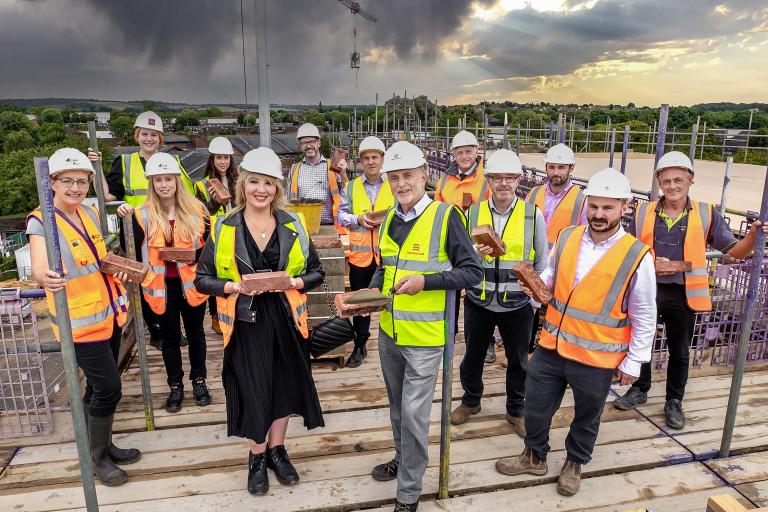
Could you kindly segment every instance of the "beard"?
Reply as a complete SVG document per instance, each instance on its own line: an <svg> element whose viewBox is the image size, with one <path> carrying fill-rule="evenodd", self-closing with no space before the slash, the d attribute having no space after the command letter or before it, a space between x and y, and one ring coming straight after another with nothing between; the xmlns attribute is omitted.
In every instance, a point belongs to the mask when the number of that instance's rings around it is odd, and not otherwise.
<svg viewBox="0 0 768 512"><path fill-rule="evenodd" d="M593 218L588 220L589 226L591 230L597 233L603 233L611 231L619 225L621 218L609 222L606 218ZM595 223L603 223L599 226L596 226Z"/></svg>
<svg viewBox="0 0 768 512"><path fill-rule="evenodd" d="M560 175L555 175L550 178L549 179L550 183L556 186L558 186L562 185L567 182L567 177L559 176Z"/></svg>

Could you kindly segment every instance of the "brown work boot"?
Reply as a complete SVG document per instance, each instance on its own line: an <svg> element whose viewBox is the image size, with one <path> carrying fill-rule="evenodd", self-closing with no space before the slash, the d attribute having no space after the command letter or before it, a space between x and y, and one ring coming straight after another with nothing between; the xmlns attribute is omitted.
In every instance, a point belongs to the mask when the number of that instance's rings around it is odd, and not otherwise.
<svg viewBox="0 0 768 512"><path fill-rule="evenodd" d="M451 423L453 425L460 425L468 421L471 416L476 414L481 411L481 406L479 405L475 407L468 407L462 403L455 408L450 417Z"/></svg>
<svg viewBox="0 0 768 512"><path fill-rule="evenodd" d="M217 315L212 315L211 318L212 329L215 333L219 334L223 334L223 332L220 325L220 322Z"/></svg>
<svg viewBox="0 0 768 512"><path fill-rule="evenodd" d="M548 469L546 460L540 460L530 448L526 447L520 455L513 457L502 458L497 460L495 466L498 472L510 476L522 474L530 474L538 476L546 475Z"/></svg>
<svg viewBox="0 0 768 512"><path fill-rule="evenodd" d="M515 432L521 437L525 437L526 431L524 421L524 417L520 416L513 416L508 413L506 415L506 421L511 424L514 428Z"/></svg>
<svg viewBox="0 0 768 512"><path fill-rule="evenodd" d="M562 495L567 496L573 496L579 491L581 479L581 464L568 459L567 458L561 470L557 486L557 492Z"/></svg>

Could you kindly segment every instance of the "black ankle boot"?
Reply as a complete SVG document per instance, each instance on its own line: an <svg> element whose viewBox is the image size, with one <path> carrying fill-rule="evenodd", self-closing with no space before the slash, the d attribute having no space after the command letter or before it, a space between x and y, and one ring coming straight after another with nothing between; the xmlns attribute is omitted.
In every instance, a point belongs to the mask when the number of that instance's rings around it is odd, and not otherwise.
<svg viewBox="0 0 768 512"><path fill-rule="evenodd" d="M174 413L180 411L182 407L183 398L184 394L184 387L182 383L178 383L170 385L170 390L169 395L167 399L165 408L167 412Z"/></svg>
<svg viewBox="0 0 768 512"><path fill-rule="evenodd" d="M362 344L356 344L354 349L352 353L349 357L345 365L350 368L354 368L358 367L363 363L364 359L367 355L367 351L366 346L364 341Z"/></svg>
<svg viewBox="0 0 768 512"><path fill-rule="evenodd" d="M265 495L269 489L269 483L267 467L267 459L264 453L256 455L249 451L248 479L247 488L248 492L254 495Z"/></svg>
<svg viewBox="0 0 768 512"><path fill-rule="evenodd" d="M299 476L289 459L284 445L279 445L268 449L266 453L267 457L267 466L274 471L277 478L280 483L285 486L291 486L297 484L299 480Z"/></svg>

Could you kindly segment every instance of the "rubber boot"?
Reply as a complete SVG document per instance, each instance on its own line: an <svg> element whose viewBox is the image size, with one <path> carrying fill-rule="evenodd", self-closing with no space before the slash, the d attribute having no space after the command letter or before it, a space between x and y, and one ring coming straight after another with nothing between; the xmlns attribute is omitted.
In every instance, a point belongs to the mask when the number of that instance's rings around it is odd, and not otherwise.
<svg viewBox="0 0 768 512"><path fill-rule="evenodd" d="M91 455L93 460L94 470L101 483L106 486L117 486L121 485L127 481L127 476L126 472L117 466L109 457L109 447L111 443L112 430L114 415L106 417L101 417L89 416L87 424L87 428Z"/></svg>

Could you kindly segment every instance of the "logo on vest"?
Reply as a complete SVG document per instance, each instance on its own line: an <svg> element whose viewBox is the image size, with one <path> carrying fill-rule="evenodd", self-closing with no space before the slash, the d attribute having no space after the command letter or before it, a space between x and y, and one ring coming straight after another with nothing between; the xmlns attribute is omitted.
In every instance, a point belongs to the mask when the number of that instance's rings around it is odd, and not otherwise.
<svg viewBox="0 0 768 512"><path fill-rule="evenodd" d="M408 252L411 254L423 256L424 254L421 249L420 244L416 243L415 242L412 246L411 250Z"/></svg>

